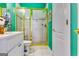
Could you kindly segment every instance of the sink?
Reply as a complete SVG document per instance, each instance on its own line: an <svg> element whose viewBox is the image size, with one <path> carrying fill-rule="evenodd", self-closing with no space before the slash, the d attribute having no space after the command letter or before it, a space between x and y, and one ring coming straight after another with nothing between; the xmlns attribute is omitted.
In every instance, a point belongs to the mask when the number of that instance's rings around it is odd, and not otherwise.
<svg viewBox="0 0 79 59"><path fill-rule="evenodd" d="M19 34L22 34L22 32L5 32L4 34L0 34L0 38L6 37Z"/></svg>

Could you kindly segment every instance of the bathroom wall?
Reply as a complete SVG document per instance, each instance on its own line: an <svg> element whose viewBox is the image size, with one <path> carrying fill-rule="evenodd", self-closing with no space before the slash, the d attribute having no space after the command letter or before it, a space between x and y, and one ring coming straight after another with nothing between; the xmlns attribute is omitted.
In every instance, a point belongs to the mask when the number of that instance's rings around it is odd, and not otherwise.
<svg viewBox="0 0 79 59"><path fill-rule="evenodd" d="M11 15L11 31L15 31L16 29L16 20L15 11L14 7L15 9L16 5L15 3L7 3L7 8Z"/></svg>
<svg viewBox="0 0 79 59"><path fill-rule="evenodd" d="M53 4L52 3L48 3L48 16L49 14L48 23L48 45L51 50L52 48L52 10Z"/></svg>
<svg viewBox="0 0 79 59"><path fill-rule="evenodd" d="M78 7L76 3L71 3L71 11L70 9L71 13L71 48L70 46L71 50L71 56L77 56L78 52L77 54L78 50L77 52L77 43L78 45L77 41L78 43L77 33L74 31L77 29L78 25L77 26L78 22L77 24L78 20L78 9L77 11Z"/></svg>
<svg viewBox="0 0 79 59"><path fill-rule="evenodd" d="M38 9L45 8L46 7L46 3L20 3L20 6L25 8L34 9Z"/></svg>
<svg viewBox="0 0 79 59"><path fill-rule="evenodd" d="M6 3L0 3L0 16L2 16L2 9L5 8L6 8Z"/></svg>
<svg viewBox="0 0 79 59"><path fill-rule="evenodd" d="M6 3L0 3L0 7L2 8L6 8L7 7Z"/></svg>

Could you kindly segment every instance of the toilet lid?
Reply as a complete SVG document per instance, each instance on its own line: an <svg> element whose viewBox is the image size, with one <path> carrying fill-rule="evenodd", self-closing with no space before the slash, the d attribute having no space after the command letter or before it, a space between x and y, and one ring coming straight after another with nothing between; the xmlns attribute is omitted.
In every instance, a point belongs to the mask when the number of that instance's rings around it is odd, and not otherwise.
<svg viewBox="0 0 79 59"><path fill-rule="evenodd" d="M24 43L31 43L31 41L29 41L25 40Z"/></svg>

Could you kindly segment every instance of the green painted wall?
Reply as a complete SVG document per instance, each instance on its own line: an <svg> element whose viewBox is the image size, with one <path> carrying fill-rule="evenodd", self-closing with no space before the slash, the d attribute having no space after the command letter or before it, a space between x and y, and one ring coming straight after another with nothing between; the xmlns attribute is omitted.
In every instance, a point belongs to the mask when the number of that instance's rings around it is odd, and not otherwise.
<svg viewBox="0 0 79 59"><path fill-rule="evenodd" d="M48 44L50 49L52 49L52 3L49 3L48 6L48 12L49 16L48 23Z"/></svg>
<svg viewBox="0 0 79 59"><path fill-rule="evenodd" d="M77 4L76 3L72 3L70 6L71 11L70 9L71 13L71 56L77 56L77 51L78 53L77 48L77 38L78 40L77 35L75 32L76 28L77 30L77 26L78 22L77 24L78 17Z"/></svg>
<svg viewBox="0 0 79 59"><path fill-rule="evenodd" d="M17 6L16 5L15 3L8 3L7 6L8 11L11 15L11 23L12 21L11 26L11 30L14 31L16 30L16 20L15 9L13 9Z"/></svg>
<svg viewBox="0 0 79 59"><path fill-rule="evenodd" d="M23 7L32 9L33 8L39 8L37 9L41 8L45 8L46 7L46 3L20 3L20 6Z"/></svg>
<svg viewBox="0 0 79 59"><path fill-rule="evenodd" d="M0 3L0 7L2 8L6 8L7 6L7 4L5 3Z"/></svg>
<svg viewBox="0 0 79 59"><path fill-rule="evenodd" d="M6 3L0 3L0 16L2 16L2 8L6 8Z"/></svg>

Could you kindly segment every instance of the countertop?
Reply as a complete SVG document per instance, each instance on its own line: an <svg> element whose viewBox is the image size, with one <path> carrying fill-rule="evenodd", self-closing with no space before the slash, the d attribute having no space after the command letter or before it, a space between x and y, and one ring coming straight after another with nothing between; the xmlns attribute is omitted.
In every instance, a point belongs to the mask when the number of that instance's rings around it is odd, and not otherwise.
<svg viewBox="0 0 79 59"><path fill-rule="evenodd" d="M0 39L12 36L20 34L22 34L22 32L5 32L4 34L0 34Z"/></svg>

